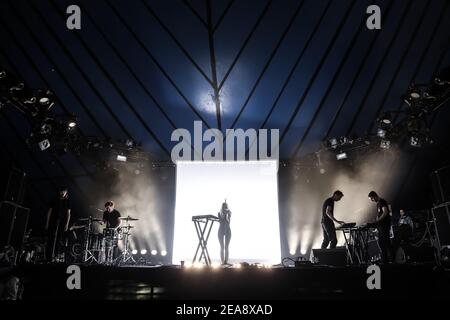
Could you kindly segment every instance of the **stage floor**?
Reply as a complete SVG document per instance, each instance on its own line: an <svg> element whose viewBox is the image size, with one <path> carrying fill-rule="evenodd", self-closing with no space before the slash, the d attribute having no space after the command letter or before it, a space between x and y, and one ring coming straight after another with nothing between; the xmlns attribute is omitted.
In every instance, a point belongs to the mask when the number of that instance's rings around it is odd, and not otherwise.
<svg viewBox="0 0 450 320"><path fill-rule="evenodd" d="M150 299L294 299L401 298L450 298L450 270L432 265L391 265L381 266L381 290L369 290L366 283L369 276L366 266L356 266L338 267L311 265L263 269L254 267L215 269L182 269L177 266L142 267L134 266L127 267L87 266L80 266L81 290L69 290L66 283L69 276L66 265L33 265L20 267L9 270L23 281L23 300L46 299L135 299L141 300Z"/></svg>

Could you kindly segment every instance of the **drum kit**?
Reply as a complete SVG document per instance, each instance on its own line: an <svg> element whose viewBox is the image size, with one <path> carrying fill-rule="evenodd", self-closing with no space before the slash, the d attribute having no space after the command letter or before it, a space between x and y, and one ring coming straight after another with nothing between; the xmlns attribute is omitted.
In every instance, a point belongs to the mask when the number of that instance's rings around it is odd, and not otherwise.
<svg viewBox="0 0 450 320"><path fill-rule="evenodd" d="M71 246L71 255L76 260L80 260L80 255L82 258L80 262L90 264L119 265L129 263L135 263L129 244L132 227L131 222L140 220L129 216L119 218L124 224L117 228L105 228L100 232L103 221L99 219L91 216L86 218L82 218L78 220L76 226L72 228L74 232L78 229L84 229L83 235L79 237ZM121 253L117 254L119 247L119 242L122 242Z"/></svg>

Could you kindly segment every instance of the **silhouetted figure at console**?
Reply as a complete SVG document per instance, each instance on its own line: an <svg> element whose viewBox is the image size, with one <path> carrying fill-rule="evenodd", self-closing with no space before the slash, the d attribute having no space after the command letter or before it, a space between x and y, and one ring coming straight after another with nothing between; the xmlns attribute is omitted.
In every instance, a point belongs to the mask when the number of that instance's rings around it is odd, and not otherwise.
<svg viewBox="0 0 450 320"><path fill-rule="evenodd" d="M376 223L378 234L378 243L382 253L382 262L387 263L391 261L392 256L392 252L390 240L391 216L388 202L384 199L380 198L375 191L371 191L368 196L372 202L376 202L377 210L377 216Z"/></svg>
<svg viewBox="0 0 450 320"><path fill-rule="evenodd" d="M344 195L341 191L338 190L334 192L332 197L326 199L323 205L322 212L322 223L321 221L323 232L323 241L321 247L322 249L326 249L330 244L330 248L335 248L337 244L336 230L334 223L335 222L341 225L345 223L334 218L334 203L341 200Z"/></svg>

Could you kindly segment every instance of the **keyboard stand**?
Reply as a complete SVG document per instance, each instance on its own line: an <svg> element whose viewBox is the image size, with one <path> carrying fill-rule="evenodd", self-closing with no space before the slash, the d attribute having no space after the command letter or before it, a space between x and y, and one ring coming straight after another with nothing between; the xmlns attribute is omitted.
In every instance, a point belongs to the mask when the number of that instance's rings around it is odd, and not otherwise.
<svg viewBox="0 0 450 320"><path fill-rule="evenodd" d="M199 219L194 216L192 219L194 223L199 241L192 263L201 262L203 259L207 266L211 266L211 259L207 247L208 240L214 223L215 219L205 218L201 218ZM200 249L202 250L199 256L198 255ZM197 261L197 256L199 257Z"/></svg>

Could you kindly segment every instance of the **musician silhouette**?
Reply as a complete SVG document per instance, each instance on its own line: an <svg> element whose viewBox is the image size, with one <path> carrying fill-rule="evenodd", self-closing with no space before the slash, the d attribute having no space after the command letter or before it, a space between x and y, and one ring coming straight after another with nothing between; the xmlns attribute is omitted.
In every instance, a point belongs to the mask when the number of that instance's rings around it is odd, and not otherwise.
<svg viewBox="0 0 450 320"><path fill-rule="evenodd" d="M231 230L230 225L231 211L229 210L228 205L225 200L219 213L218 214L219 221L220 227L219 225L218 235L220 246L220 252L222 265L228 265L229 249L229 245L231 237Z"/></svg>

